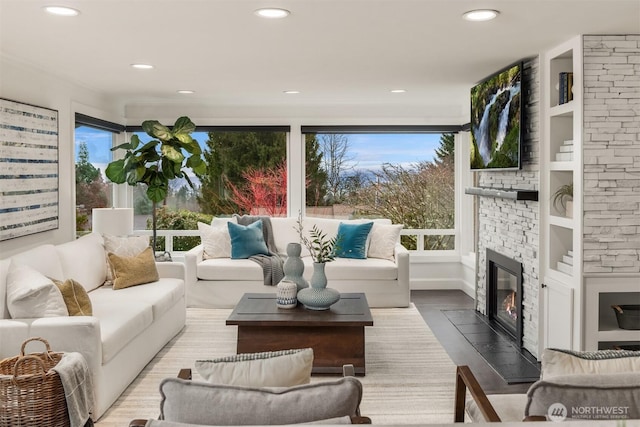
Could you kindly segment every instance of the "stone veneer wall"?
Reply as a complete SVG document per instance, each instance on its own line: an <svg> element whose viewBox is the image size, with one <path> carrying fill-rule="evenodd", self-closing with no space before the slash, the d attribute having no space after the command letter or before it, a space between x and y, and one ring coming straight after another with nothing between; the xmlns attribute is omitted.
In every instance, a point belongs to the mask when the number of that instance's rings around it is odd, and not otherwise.
<svg viewBox="0 0 640 427"><path fill-rule="evenodd" d="M523 263L523 346L533 354L537 356L538 328L539 248L539 223L540 215L538 202L524 201L479 196L477 268L476 309L485 315L486 308L486 248L488 248ZM487 172L479 172L478 186L485 187L539 190L539 148L540 144L539 123L540 103L539 105L540 87L539 58L525 61L523 72L525 122L521 131L523 139L522 167L521 171Z"/></svg>
<svg viewBox="0 0 640 427"><path fill-rule="evenodd" d="M584 273L640 273L640 35L628 35L610 36L590 35L583 38L584 71L584 157L583 234Z"/></svg>

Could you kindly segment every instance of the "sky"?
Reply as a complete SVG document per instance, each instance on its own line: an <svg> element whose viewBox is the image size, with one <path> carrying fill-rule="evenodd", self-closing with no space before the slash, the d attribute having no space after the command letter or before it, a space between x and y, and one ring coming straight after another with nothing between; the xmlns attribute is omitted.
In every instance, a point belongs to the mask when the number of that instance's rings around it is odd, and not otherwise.
<svg viewBox="0 0 640 427"><path fill-rule="evenodd" d="M407 167L420 161L431 161L434 157L434 150L439 146L440 134L349 134L349 150L358 169L377 170L384 163L400 164ZM100 168L103 173L106 166L111 160L111 133L83 126L76 129L76 139L75 156L77 160L79 141L86 141L89 151L89 160L95 167ZM206 149L207 132L195 132L191 135Z"/></svg>

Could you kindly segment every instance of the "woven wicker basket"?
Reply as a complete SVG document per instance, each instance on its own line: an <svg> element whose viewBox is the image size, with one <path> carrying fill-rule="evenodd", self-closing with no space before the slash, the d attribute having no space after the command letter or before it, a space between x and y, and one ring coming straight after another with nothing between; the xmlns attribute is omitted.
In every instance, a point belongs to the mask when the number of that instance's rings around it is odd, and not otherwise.
<svg viewBox="0 0 640 427"><path fill-rule="evenodd" d="M49 344L45 339L37 337L26 340L22 345L20 355L0 361L0 427L18 426L23 427L66 427L70 425L64 391L59 375L51 369L59 362L64 353L51 351ZM40 341L46 345L46 352L25 354L25 346L32 341Z"/></svg>

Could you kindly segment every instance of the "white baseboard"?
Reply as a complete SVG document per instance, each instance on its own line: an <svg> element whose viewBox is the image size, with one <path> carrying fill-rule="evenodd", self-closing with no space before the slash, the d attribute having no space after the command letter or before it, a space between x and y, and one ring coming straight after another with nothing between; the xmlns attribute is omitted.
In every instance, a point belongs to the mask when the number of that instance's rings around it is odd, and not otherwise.
<svg viewBox="0 0 640 427"><path fill-rule="evenodd" d="M410 284L410 290L460 290L475 300L475 289L474 285L460 279L411 279Z"/></svg>

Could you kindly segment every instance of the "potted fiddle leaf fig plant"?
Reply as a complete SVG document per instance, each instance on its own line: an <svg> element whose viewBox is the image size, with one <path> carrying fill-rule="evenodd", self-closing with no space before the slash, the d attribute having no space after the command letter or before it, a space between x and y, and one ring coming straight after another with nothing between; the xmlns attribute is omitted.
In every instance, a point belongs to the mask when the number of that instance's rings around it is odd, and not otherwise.
<svg viewBox="0 0 640 427"><path fill-rule="evenodd" d="M106 176L113 182L118 184L126 182L129 186L135 186L140 183L146 185L146 194L152 203L152 226L153 230L152 245L154 253L156 249L157 231L157 204L165 199L167 195L170 181L179 178L185 179L190 187L195 188L187 172L190 168L197 177L206 172L206 165L201 156L202 152L199 143L191 137L191 133L195 131L196 126L188 117L184 116L177 119L172 129L161 124L156 120L147 120L142 123L142 128L153 140L143 144L138 135L132 135L130 142L114 147L110 150L125 150L124 157L109 163L105 171Z"/></svg>

